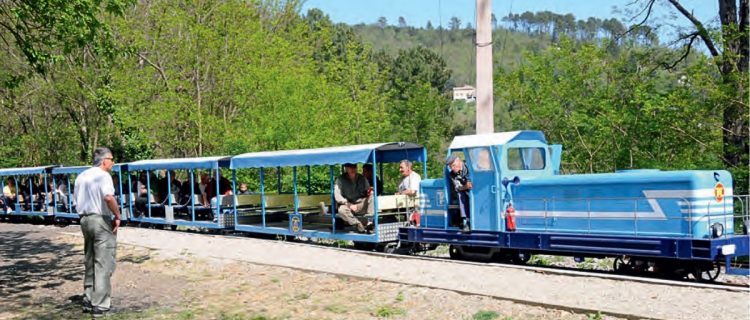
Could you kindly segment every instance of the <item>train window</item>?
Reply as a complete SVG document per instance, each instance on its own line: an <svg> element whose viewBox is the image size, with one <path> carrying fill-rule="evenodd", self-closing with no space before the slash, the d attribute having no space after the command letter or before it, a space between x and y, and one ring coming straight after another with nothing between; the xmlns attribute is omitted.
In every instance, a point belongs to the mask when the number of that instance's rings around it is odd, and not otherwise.
<svg viewBox="0 0 750 320"><path fill-rule="evenodd" d="M545 157L544 148L508 148L508 169L513 170L541 170L545 168Z"/></svg>
<svg viewBox="0 0 750 320"><path fill-rule="evenodd" d="M494 168L489 148L483 147L481 148L474 148L470 150L470 154L472 162L473 169L477 171L493 171Z"/></svg>

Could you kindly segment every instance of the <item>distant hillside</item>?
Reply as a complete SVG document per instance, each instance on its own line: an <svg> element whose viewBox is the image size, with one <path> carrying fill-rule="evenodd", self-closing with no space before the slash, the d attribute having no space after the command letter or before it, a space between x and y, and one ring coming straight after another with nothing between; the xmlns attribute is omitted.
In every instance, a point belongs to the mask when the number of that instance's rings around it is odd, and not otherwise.
<svg viewBox="0 0 750 320"><path fill-rule="evenodd" d="M371 44L376 51L384 50L393 56L400 50L422 45L442 55L453 74L449 87L467 84L473 85L475 81L475 49L473 43L475 31L473 29L445 30L434 29L430 30L410 27L402 28L391 26L383 28L373 25L364 25L360 24L352 27L366 43ZM524 51L535 51L545 48L550 42L549 38L545 39L532 37L524 33L511 31L502 27L493 31L493 52L495 67L499 65L512 68L520 62Z"/></svg>
<svg viewBox="0 0 750 320"><path fill-rule="evenodd" d="M604 20L593 18L578 20L571 14L562 15L547 11L535 12L527 12L502 17L500 23L493 14L493 52L495 67L501 66L513 70L522 61L524 52L537 52L556 42L562 35L584 42L614 39L614 35L620 34L627 30L626 26L614 18ZM376 51L384 50L394 57L399 49L406 49L419 45L424 46L441 54L454 74L449 87L467 84L473 85L475 81L475 58L474 37L475 29L469 24L461 27L461 21L454 17L450 19L446 28L434 27L429 23L424 27L415 27L406 25L407 18L399 18L399 26L388 25L383 17L373 24L359 24L352 27L366 43L370 43ZM651 29L642 25L626 37L616 41L650 45L658 44L658 39Z"/></svg>

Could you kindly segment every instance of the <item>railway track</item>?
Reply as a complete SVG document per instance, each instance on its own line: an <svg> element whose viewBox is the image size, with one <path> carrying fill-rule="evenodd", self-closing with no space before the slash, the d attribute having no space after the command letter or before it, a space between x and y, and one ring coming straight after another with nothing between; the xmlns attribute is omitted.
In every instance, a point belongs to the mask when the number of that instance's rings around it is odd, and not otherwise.
<svg viewBox="0 0 750 320"><path fill-rule="evenodd" d="M659 278L654 275L644 275L640 274L636 275L620 274L613 271L599 270L585 270L578 268L551 266L542 266L526 264L519 264L492 262L488 262L465 260L458 260L447 257L431 256L416 254L389 253L370 250L364 250L353 248L336 246L331 243L318 241L309 239L282 239L284 242L305 245L311 245L325 246L335 250L377 256L401 259L408 259L434 261L439 261L445 263L461 265L469 265L516 269L523 270L545 274L551 274L564 275L578 277L595 277L603 279L637 282L649 284L701 288L705 289L724 290L738 292L750 292L750 286L739 284L716 282L707 283L684 279L669 279ZM231 234L230 236L247 236Z"/></svg>

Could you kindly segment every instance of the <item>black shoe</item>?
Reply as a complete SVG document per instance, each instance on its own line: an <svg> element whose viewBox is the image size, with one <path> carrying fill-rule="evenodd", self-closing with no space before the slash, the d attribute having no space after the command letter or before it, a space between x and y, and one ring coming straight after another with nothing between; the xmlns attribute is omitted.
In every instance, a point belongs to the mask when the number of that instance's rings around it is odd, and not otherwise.
<svg viewBox="0 0 750 320"><path fill-rule="evenodd" d="M100 318L105 316L111 311L108 309L101 309L97 307L93 307L91 311L92 317L95 318Z"/></svg>
<svg viewBox="0 0 750 320"><path fill-rule="evenodd" d="M82 309L84 313L88 313L92 312L93 308L89 301L84 300L81 304L82 304Z"/></svg>

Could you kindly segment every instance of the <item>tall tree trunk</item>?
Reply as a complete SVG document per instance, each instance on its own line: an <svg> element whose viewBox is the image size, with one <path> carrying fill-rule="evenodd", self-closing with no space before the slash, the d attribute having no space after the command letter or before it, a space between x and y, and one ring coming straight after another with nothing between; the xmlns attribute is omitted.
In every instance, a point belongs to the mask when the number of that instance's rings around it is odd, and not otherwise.
<svg viewBox="0 0 750 320"><path fill-rule="evenodd" d="M738 13L736 0L719 0L719 15L722 27L723 45L723 54L721 64L721 71L724 82L730 90L735 92L732 101L726 105L723 114L723 128L724 158L728 165L732 167L748 169L748 143L750 139L748 123L748 99L747 95L748 75L748 62L750 45L748 41L748 0L740 0ZM748 189L746 177L735 177L744 183L737 186L740 192L746 193Z"/></svg>

